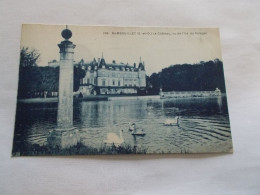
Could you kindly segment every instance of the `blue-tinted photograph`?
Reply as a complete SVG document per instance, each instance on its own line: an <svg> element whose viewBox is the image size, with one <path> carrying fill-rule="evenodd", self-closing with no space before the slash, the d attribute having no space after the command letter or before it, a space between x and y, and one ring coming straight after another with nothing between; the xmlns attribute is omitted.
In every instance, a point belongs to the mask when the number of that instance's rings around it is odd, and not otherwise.
<svg viewBox="0 0 260 195"><path fill-rule="evenodd" d="M233 149L224 76L224 70L221 52L219 29L215 28L178 28L156 27L121 27L25 24L22 29L20 52L19 75L16 115L12 152L13 156L76 155L161 154L223 153L232 153Z"/></svg>

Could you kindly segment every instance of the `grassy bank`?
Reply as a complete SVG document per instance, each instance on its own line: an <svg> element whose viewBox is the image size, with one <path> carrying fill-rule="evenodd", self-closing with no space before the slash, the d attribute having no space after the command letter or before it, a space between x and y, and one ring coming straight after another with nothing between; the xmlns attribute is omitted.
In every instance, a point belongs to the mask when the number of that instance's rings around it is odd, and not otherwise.
<svg viewBox="0 0 260 195"><path fill-rule="evenodd" d="M147 149L139 148L135 146L131 146L130 144L122 144L121 146L117 147L113 145L109 146L107 145L103 145L98 148L94 148L89 146L86 146L81 143L80 143L75 146L66 149L54 148L56 149L50 148L47 145L41 146L37 144L26 144L22 147L14 149L13 148L12 156L41 156L45 155L49 156L56 155L90 155L111 154L115 154L113 155L120 154L146 154Z"/></svg>

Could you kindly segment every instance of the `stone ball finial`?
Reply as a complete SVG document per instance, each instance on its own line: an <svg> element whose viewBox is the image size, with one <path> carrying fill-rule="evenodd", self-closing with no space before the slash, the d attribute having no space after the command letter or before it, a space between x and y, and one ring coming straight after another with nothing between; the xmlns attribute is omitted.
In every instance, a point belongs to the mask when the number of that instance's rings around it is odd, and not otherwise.
<svg viewBox="0 0 260 195"><path fill-rule="evenodd" d="M72 37L72 33L71 30L70 30L66 28L66 29L63 30L61 34L64 39L66 39L66 40L71 38Z"/></svg>

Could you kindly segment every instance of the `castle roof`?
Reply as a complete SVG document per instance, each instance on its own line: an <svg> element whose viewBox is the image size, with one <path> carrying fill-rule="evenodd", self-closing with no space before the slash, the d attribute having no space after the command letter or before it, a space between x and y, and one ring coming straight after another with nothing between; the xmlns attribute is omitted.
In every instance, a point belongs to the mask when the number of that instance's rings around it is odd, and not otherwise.
<svg viewBox="0 0 260 195"><path fill-rule="evenodd" d="M143 64L140 56L140 60L138 68L142 70L145 70L144 63L143 61Z"/></svg>
<svg viewBox="0 0 260 195"><path fill-rule="evenodd" d="M138 71L140 69L145 71L144 62L142 64L141 60L138 67L136 67L136 64L132 65L121 63L115 63L115 61L112 63L106 63L106 62L102 54L102 58L101 58L98 63L95 58L92 61L88 62L84 62L84 61L82 58L78 64L85 67L85 69L90 70L94 70L96 65L98 68L102 68L104 65L106 69L120 70L123 71L123 70L130 71Z"/></svg>
<svg viewBox="0 0 260 195"><path fill-rule="evenodd" d="M106 66L106 62L105 62L104 58L101 58L101 60L99 64L99 68L102 68L102 66Z"/></svg>

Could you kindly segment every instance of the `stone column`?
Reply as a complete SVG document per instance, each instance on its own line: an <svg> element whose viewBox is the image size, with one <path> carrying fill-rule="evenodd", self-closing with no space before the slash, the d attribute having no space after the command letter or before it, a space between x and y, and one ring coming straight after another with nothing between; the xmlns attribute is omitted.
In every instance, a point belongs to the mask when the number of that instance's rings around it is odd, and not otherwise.
<svg viewBox="0 0 260 195"><path fill-rule="evenodd" d="M68 39L72 37L72 32L67 28L62 31L62 36L65 40L58 44L60 51L60 61L59 84L59 90L58 105L57 128L51 132L47 139L49 146L53 148L62 148L60 149L68 148L77 144L80 140L79 133L77 128L73 127L73 77L74 75L73 70L74 72L73 58L75 45Z"/></svg>
<svg viewBox="0 0 260 195"><path fill-rule="evenodd" d="M62 129L71 128L73 127L73 67L73 58L75 45L71 42L67 40L66 40L57 45L60 47L60 63L59 84L59 89L58 114L57 123L58 129Z"/></svg>

